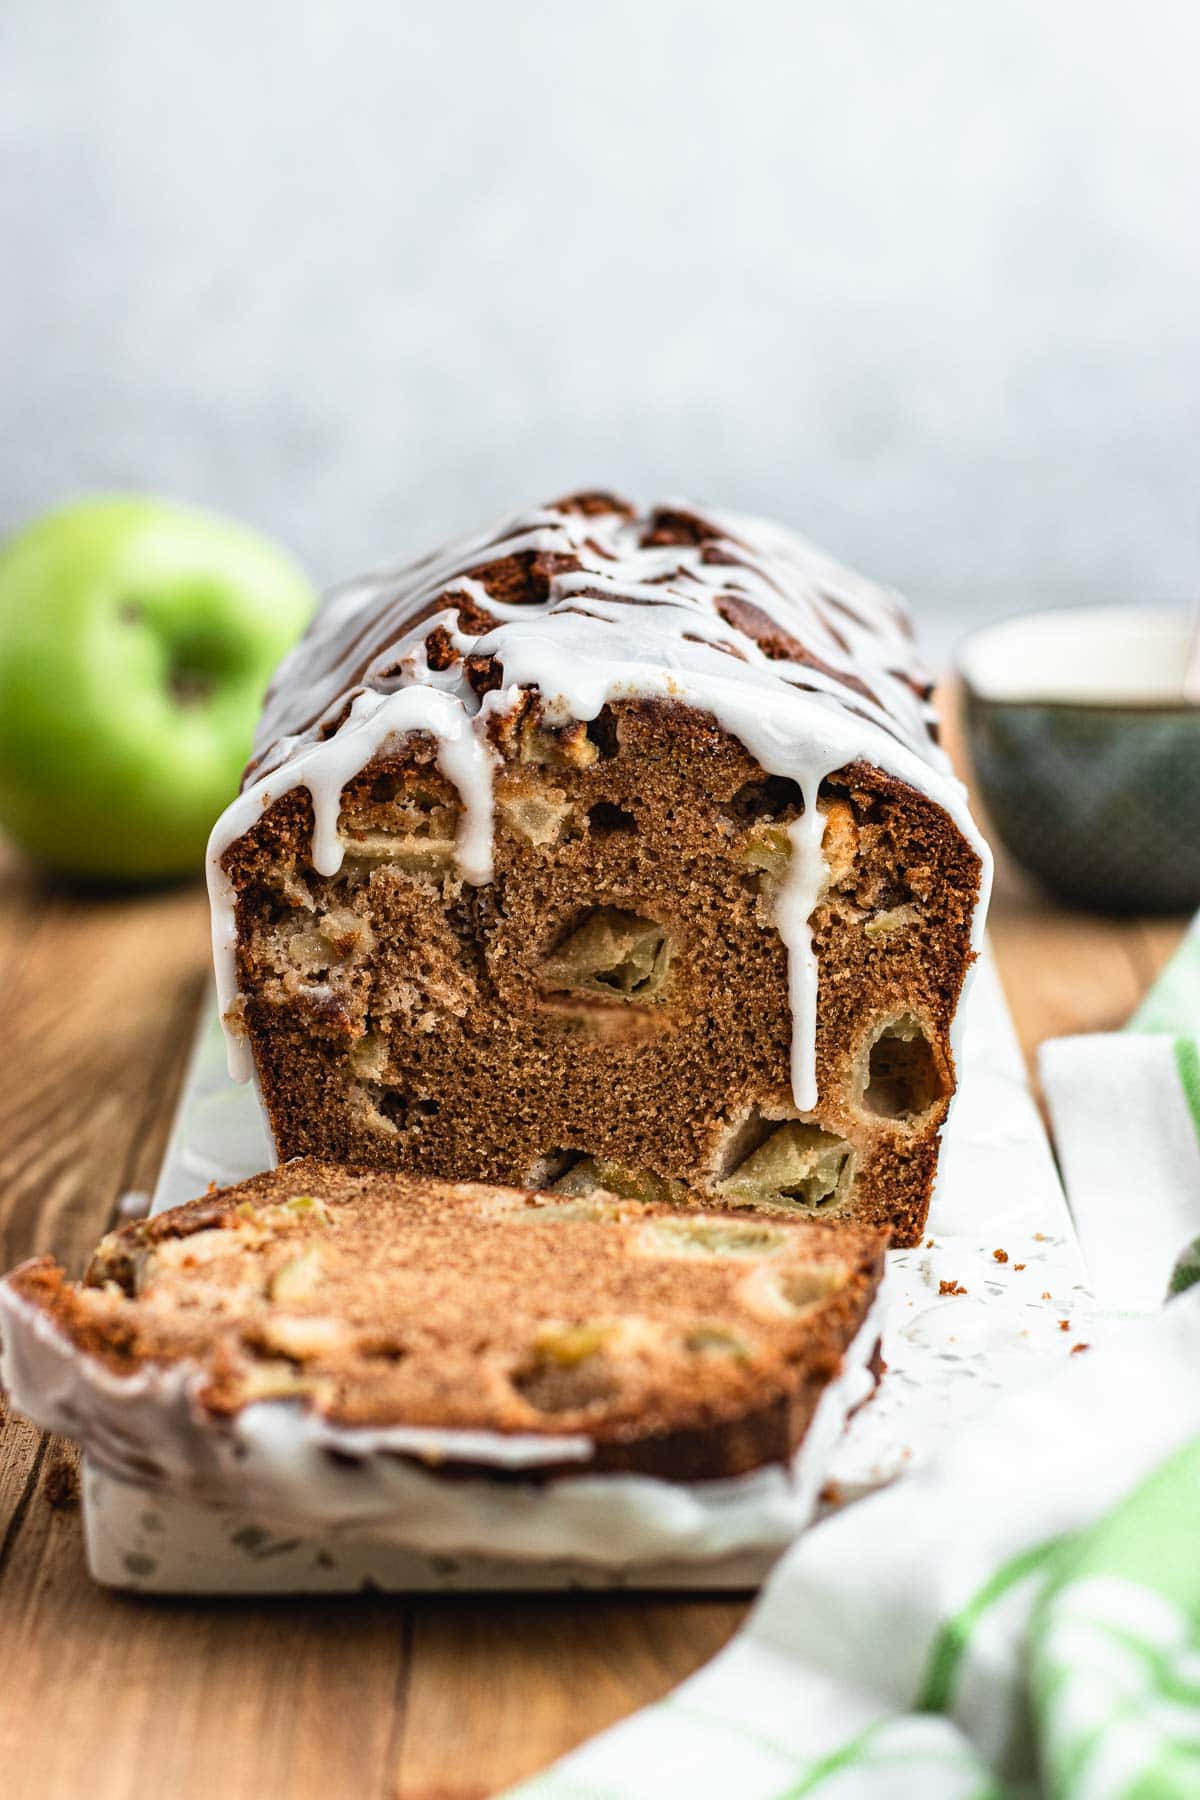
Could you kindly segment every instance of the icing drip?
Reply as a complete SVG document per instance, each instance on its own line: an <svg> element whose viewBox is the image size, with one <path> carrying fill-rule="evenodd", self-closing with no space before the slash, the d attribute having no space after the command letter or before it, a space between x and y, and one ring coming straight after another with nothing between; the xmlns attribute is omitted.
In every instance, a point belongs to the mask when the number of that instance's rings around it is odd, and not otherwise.
<svg viewBox="0 0 1200 1800"><path fill-rule="evenodd" d="M420 730L434 735L438 742L437 765L457 789L463 806L456 842L456 861L463 878L477 885L489 882L492 874L492 773L496 756L458 697L427 687L412 687L384 696L365 691L357 697L341 730L328 740L298 751L280 770L245 789L221 818L214 834L227 830L226 846L248 831L271 803L298 786L308 789L313 809L312 864L319 875L330 877L339 872L345 853L338 832L342 788L376 755L386 740ZM208 863L214 961L219 1009L224 1020L237 997L235 895L231 885L210 842ZM227 1034L230 1075L241 1082L253 1074L249 1048L243 1039Z"/></svg>
<svg viewBox="0 0 1200 1800"><path fill-rule="evenodd" d="M791 1078L794 1102L801 1111L812 1111L819 1101L816 1074L816 1011L818 968L809 921L829 872L822 851L825 820L816 803L816 790L804 789L805 811L788 829L792 847L788 874L775 905L775 923L789 954L789 998L792 1015Z"/></svg>
<svg viewBox="0 0 1200 1800"><path fill-rule="evenodd" d="M491 880L493 751L488 731L528 687L540 692L547 724L594 720L608 702L625 698L675 700L710 714L769 773L797 782L805 811L789 828L793 854L776 898L775 923L788 954L793 1033L790 1079L797 1108L809 1113L818 1103L815 1057L818 969L808 922L827 879L818 796L822 780L857 759L873 763L941 804L982 859L983 889L975 920L979 942L991 860L967 810L965 792L932 737L934 718L901 603L776 524L674 504L640 519L607 499L601 506L544 508L440 550L403 570L378 575L337 591L276 677L266 701L246 786L213 829L208 859L218 997L223 1019L237 1000L234 892L220 864L226 852L282 794L303 786L313 798L313 867L328 877L342 865L338 821L341 791L388 741L418 730L436 737L438 766L459 792L463 808L456 845L459 874L475 885ZM533 559L544 598L513 602L490 595L488 566L509 558ZM485 659L503 680L479 699L467 676L464 658ZM231 1075L244 1080L253 1072L247 1043L228 1032ZM448 667L430 667L427 651L436 631L455 653ZM464 629L463 608L484 626Z"/></svg>

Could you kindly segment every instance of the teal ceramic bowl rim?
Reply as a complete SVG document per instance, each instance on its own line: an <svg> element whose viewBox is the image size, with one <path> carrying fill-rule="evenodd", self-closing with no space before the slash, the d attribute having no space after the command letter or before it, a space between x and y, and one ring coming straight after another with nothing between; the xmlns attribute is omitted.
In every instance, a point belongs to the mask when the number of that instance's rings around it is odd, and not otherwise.
<svg viewBox="0 0 1200 1800"><path fill-rule="evenodd" d="M1200 705L1178 691L1194 626L1185 604L1086 604L1018 612L971 631L958 645L953 663L968 699L975 705L1128 718L1129 714L1200 719ZM1020 670L1002 668L999 682L980 671L980 661L990 656L1003 662L1019 644L1035 656L1038 649L1071 653L1076 664L1055 693L1053 672L1033 665L1026 678ZM1154 691L1140 691L1126 660L1117 675L1104 676L1102 647L1111 650L1117 645L1134 645L1143 663L1141 685ZM1081 629L1101 653L1091 668L1079 668L1080 641L1067 638ZM1073 682L1083 688L1090 679L1096 683L1096 692L1066 692ZM1119 694L1115 688L1128 679L1128 691Z"/></svg>
<svg viewBox="0 0 1200 1800"><path fill-rule="evenodd" d="M1200 706L1183 695L1193 625L1186 608L1091 605L1019 614L973 632L958 650L965 738L979 798L995 835L1014 861L1053 895L1075 907L1123 914L1194 909L1200 898Z"/></svg>

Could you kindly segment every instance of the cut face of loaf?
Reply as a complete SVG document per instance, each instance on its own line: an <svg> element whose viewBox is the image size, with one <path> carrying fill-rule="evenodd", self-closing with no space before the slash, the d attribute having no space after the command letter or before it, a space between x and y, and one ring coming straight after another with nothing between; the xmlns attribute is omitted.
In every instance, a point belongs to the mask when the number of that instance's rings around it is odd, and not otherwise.
<svg viewBox="0 0 1200 1800"><path fill-rule="evenodd" d="M84 1283L70 1284L50 1259L26 1264L10 1277L0 1306L14 1368L47 1326L77 1354L108 1402L182 1371L193 1400L186 1432L226 1426L257 1402L297 1404L332 1427L410 1427L532 1436L550 1441L538 1472L632 1470L681 1481L729 1475L789 1459L874 1299L882 1268L883 1237L795 1220L766 1221L735 1214L681 1214L670 1207L361 1173L299 1160L244 1184L115 1232L101 1244ZM72 1400L72 1431L104 1461L115 1449L90 1432L85 1378ZM553 1440L588 1439L582 1466L577 1445L556 1470ZM153 1459L181 1429L177 1418L145 1449Z"/></svg>
<svg viewBox="0 0 1200 1800"><path fill-rule="evenodd" d="M629 1197L832 1217L890 1226L901 1244L920 1238L954 1074L949 1028L968 960L978 861L937 806L866 766L839 772L822 790L828 880L811 919L818 968L816 1048L819 1106L799 1119L788 1081L792 1032L787 953L772 919L775 896L792 850L787 828L803 805L793 783L764 776L739 744L702 716L679 707L617 702L587 730L548 731L527 716L502 735L492 883L472 888L457 877L451 856L460 807L421 742L375 760L345 791L339 828L346 854L338 876L322 879L310 866L311 810L302 791L281 800L230 859L239 899L241 988L262 1091L281 1155L320 1154L355 1164L510 1182L541 1181L578 1194L590 1181Z"/></svg>
<svg viewBox="0 0 1200 1800"><path fill-rule="evenodd" d="M319 1155L362 1166L551 1187L576 1195L600 1185L627 1198L886 1225L899 1245L920 1241L955 1074L950 1030L974 947L986 857L930 736L928 708L896 601L841 571L776 528L661 509L642 520L608 496L578 496L491 540L454 547L359 599L336 600L272 692L250 786L215 833L211 865L227 1024L249 1047L280 1156Z"/></svg>

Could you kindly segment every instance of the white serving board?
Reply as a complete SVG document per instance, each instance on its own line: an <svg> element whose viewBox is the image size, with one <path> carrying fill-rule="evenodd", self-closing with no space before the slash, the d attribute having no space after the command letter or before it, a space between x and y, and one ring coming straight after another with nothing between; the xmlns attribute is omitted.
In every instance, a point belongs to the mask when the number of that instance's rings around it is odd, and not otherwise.
<svg viewBox="0 0 1200 1800"><path fill-rule="evenodd" d="M944 1138L940 1172L923 1247L889 1253L884 1351L888 1369L873 1401L853 1418L827 1468L828 1503L842 1504L901 1475L986 1405L991 1395L1036 1379L1083 1342L1088 1295L1083 1260L990 953L984 957L966 1003L959 1093ZM758 1583L778 1553L742 1554L718 1564L659 1563L618 1571L575 1565L422 1555L330 1532L309 1537L257 1517L206 1508L127 1485L91 1466L84 1483L85 1530L92 1573L109 1585L161 1592L461 1591L577 1588L744 1589ZM220 1026L210 1005L200 1027L153 1203L155 1212L257 1172L274 1160L255 1093L228 1081Z"/></svg>

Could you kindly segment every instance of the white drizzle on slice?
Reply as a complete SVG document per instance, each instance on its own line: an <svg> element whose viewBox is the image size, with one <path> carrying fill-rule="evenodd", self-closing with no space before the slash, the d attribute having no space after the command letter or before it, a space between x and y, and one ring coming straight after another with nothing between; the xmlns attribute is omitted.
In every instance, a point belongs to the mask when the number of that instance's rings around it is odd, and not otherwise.
<svg viewBox="0 0 1200 1800"><path fill-rule="evenodd" d="M792 1021L791 1083L796 1107L810 1113L819 1102L815 1049L819 974L809 921L827 879L818 796L823 780L853 761L868 761L931 798L947 812L984 865L973 942L980 943L992 860L967 810L965 791L930 735L933 719L900 600L839 566L781 526L672 502L666 510L698 523L702 542L645 543L654 514L635 518L615 504L603 514L546 508L456 543L400 571L360 581L335 593L279 672L268 695L246 786L215 826L207 852L217 986L234 1078L253 1074L248 1042L229 1028L237 993L235 895L221 860L273 802L298 786L308 789L313 808L312 866L327 877L342 865L338 826L342 790L390 740L419 730L436 738L438 766L460 794L463 810L456 846L457 871L470 884L486 884L492 873L494 751L488 729L527 689L539 691L548 724L593 720L608 702L626 698L677 700L712 716L770 774L793 779L803 795L804 813L788 828L794 850L775 904L775 924L787 950ZM547 599L529 604L492 600L477 573L491 563L524 553L572 561L546 574ZM772 656L732 620L745 604L803 649L804 661ZM479 700L464 673L464 656L490 657L504 681ZM425 646L440 627L458 656L448 669L430 669ZM459 625L458 606L481 608L496 624L476 637Z"/></svg>

